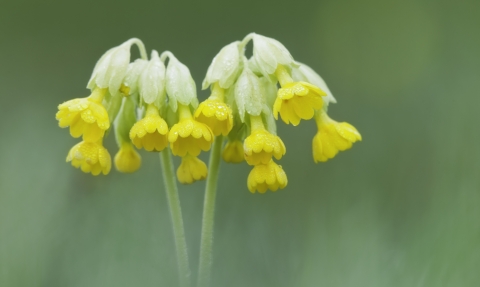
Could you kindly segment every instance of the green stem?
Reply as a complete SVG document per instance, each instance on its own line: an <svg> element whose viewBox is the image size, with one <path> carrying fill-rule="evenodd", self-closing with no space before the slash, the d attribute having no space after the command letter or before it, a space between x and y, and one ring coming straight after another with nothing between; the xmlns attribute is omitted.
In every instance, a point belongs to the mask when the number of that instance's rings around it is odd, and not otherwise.
<svg viewBox="0 0 480 287"><path fill-rule="evenodd" d="M220 157L223 141L223 136L219 135L213 144L210 156L209 167L204 200L204 204L202 224L202 229L200 251L198 282L198 287L208 287L210 279L212 260L212 252L213 238L214 222L215 202L219 171Z"/></svg>
<svg viewBox="0 0 480 287"><path fill-rule="evenodd" d="M160 153L160 157L167 196L173 227L176 250L179 273L179 282L181 287L191 287L190 275L191 275L189 264L186 241L179 196L178 191L170 149L166 148Z"/></svg>

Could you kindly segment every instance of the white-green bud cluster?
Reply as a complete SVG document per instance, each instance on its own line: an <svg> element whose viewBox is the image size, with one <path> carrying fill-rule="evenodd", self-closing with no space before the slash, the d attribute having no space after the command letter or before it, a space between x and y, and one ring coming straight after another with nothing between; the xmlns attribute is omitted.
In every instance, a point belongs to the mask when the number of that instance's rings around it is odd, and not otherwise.
<svg viewBox="0 0 480 287"><path fill-rule="evenodd" d="M86 87L92 90L96 88L108 88L110 94L114 96L118 94L122 83L124 79L128 69L130 61L130 47L134 44L142 43L137 39L130 39L124 43L107 51L98 61L95 66L91 77Z"/></svg>
<svg viewBox="0 0 480 287"><path fill-rule="evenodd" d="M246 115L258 116L262 114L272 114L271 110L277 94L277 90L275 73L279 64L290 70L299 67L287 49L277 40L253 33L246 36L243 41L236 41L225 46L220 51L214 58L207 71L206 77L203 82L202 88L206 89L210 86L217 84L224 89L233 90L233 92L226 92L226 103L233 102L228 97L233 94L236 109L237 107L240 120L244 123ZM253 55L249 60L245 56L245 47L251 39L253 42Z"/></svg>
<svg viewBox="0 0 480 287"><path fill-rule="evenodd" d="M179 104L190 106L195 109L198 105L196 86L188 68L177 59L171 52L167 51L160 55L157 51L153 50L149 60L144 45L139 39L133 38L116 47L109 50L98 60L88 83L87 87L93 90L99 88L107 90L103 103L107 110L110 122L115 122L116 130L119 134L116 138L124 141L128 138L125 131L130 129L133 123L132 111L137 110L144 111L146 106L152 104L156 106L162 115L169 119L175 116ZM141 58L131 61L131 55L130 50L133 45L137 45L140 51ZM132 110L132 104L137 108ZM125 100L124 96L129 96Z"/></svg>

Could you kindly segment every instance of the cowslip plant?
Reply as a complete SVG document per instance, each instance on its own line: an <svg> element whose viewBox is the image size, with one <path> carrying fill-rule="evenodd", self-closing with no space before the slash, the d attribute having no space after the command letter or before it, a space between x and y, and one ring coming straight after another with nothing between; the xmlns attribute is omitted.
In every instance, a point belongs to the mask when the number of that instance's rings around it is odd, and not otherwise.
<svg viewBox="0 0 480 287"><path fill-rule="evenodd" d="M221 158L228 163L245 163L253 167L246 181L249 192L263 193L285 188L288 183L287 174L277 162L287 153L285 144L277 133L276 119L297 127L303 120L315 120L318 130L312 141L313 158L316 163L327 161L362 139L360 133L350 124L333 120L327 114L329 104L337 102L323 80L312 68L295 60L283 44L274 39L252 33L241 40L228 44L216 55L208 69L201 89L210 89L210 96L199 104L195 83L188 68L168 50L160 54L153 49L149 59L143 42L135 38L109 50L98 60L87 86L91 92L89 96L70 100L59 105L56 117L61 128L69 128L72 137L83 139L68 152L67 159L73 166L93 175L109 174L113 162L108 151L103 145L103 139L113 130L119 150L114 157L114 165L117 171L124 173L133 173L141 167L141 158L136 149L143 149L150 152L160 152L161 165L171 214L176 246L180 286L191 286L190 271L178 190L173 169L172 155L181 157L181 163L176 172L176 177L180 183L187 184L206 179L198 278L197 286L208 286L211 271L215 199ZM211 150L209 166L198 158L199 153ZM140 52L140 58L132 61L130 51L135 44ZM254 42L252 57L245 56L245 48L250 41Z"/></svg>

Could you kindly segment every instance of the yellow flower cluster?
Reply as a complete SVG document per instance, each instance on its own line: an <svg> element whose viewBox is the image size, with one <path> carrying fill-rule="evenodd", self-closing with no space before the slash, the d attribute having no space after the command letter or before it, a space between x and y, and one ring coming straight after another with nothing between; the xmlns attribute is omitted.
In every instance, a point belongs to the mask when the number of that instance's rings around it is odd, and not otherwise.
<svg viewBox="0 0 480 287"><path fill-rule="evenodd" d="M114 122L114 130L119 149L114 158L115 167L121 173L133 173L141 167L141 157L135 148L153 152L160 152L169 147L173 154L182 157L182 162L177 171L178 180L182 183L189 184L207 177L207 167L198 157L201 151L208 151L216 135L228 134L233 124L232 110L223 102L223 89L217 88L210 98L195 109L199 102L196 98L195 85L186 66L182 64L169 52L165 52L160 56L153 50L150 62L146 57L143 44L139 39L132 39L110 50L98 61L88 85L92 92L89 97L71 100L59 105L56 117L61 128L69 127L72 137L83 137L83 141L72 148L68 154L67 159L73 166L93 175L107 174L111 171L112 160L107 150L102 144L104 137ZM135 43L139 47L142 58L130 63L129 48ZM166 70L164 60L170 57L169 66L170 70ZM168 124L165 119L167 114L171 116ZM167 91L169 98L165 97Z"/></svg>
<svg viewBox="0 0 480 287"><path fill-rule="evenodd" d="M280 160L286 152L285 144L276 133L275 120L281 118L283 122L297 126L301 121L315 118L318 128L318 132L313 141L313 157L315 162L325 161L335 156L339 152L350 148L354 142L361 140L361 136L354 127L346 123L338 123L330 119L326 112L328 104L335 101L323 80L307 66L294 61L286 48L276 40L252 33L246 36L244 40L225 46L215 58L210 66L204 81L204 88L210 84L214 93L220 87L225 89L229 106L233 111L234 124L228 136L228 141L223 150L222 157L226 162L239 163L245 160L252 168L247 180L248 189L253 193L258 192L263 193L267 190L275 191L284 188L288 182L285 171L274 160ZM199 115L208 114L211 119L215 111L222 112L221 108L215 109L213 101L207 100L202 111L197 111ZM253 57L247 60L242 53L249 40L253 40ZM220 127L226 127L226 120L224 125L217 124L216 136L226 130Z"/></svg>
<svg viewBox="0 0 480 287"><path fill-rule="evenodd" d="M210 96L199 104L196 94L196 86L187 67L181 63L168 51L160 54L153 50L149 61L140 40L132 39L108 51L97 63L88 85L92 92L88 97L68 101L58 106L56 117L61 128L69 127L71 135L76 138L82 137L83 141L72 148L68 154L67 161L84 172L95 175L108 173L112 167L109 153L102 145L103 139L113 124L119 150L114 159L115 168L122 173L132 173L140 168L141 158L136 149L143 149L150 152L161 152L168 147L174 155L182 158L176 174L180 183L189 184L207 177L207 165L198 158L202 151L209 151L216 136L221 143L224 135L228 140L222 151L223 160L230 163L239 163L246 161L252 168L247 180L247 186L251 193L283 189L288 183L286 173L274 160L279 161L286 153L286 148L281 138L277 135L276 122L280 117L284 123L296 126L303 120L315 119L318 130L312 142L314 162L325 162L362 139L360 134L351 124L335 122L327 114L328 104L336 102L322 78L306 65L296 62L285 47L276 40L253 33L243 39L225 46L213 60L203 82L203 89L210 88ZM129 49L132 44L138 44L142 58L131 63ZM253 54L249 60L245 55L245 47L249 41L253 41ZM168 68L164 62L169 57Z"/></svg>
<svg viewBox="0 0 480 287"><path fill-rule="evenodd" d="M106 131L110 126L108 114L102 103L106 90L98 88L93 91L91 95L85 98L79 98L68 101L58 106L59 110L56 115L56 118L59 122L59 126L63 128L70 127L70 133L74 138L83 137L83 141L73 147L69 152L66 161L71 162L74 167L79 168L84 172L96 175L101 173L108 174L111 168L111 158L109 153L102 145L103 137Z"/></svg>

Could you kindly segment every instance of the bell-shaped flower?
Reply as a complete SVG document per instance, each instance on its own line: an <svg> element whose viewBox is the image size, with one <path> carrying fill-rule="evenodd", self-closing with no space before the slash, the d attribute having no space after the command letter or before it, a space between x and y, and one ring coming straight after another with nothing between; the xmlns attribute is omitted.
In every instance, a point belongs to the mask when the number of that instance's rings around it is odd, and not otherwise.
<svg viewBox="0 0 480 287"><path fill-rule="evenodd" d="M284 171L281 166L278 165L272 160L266 164L255 165L251 171L248 177L247 182L247 186L251 193L255 193L256 190L260 193L264 193L268 190L274 191L285 188L288 183L287 177Z"/></svg>

